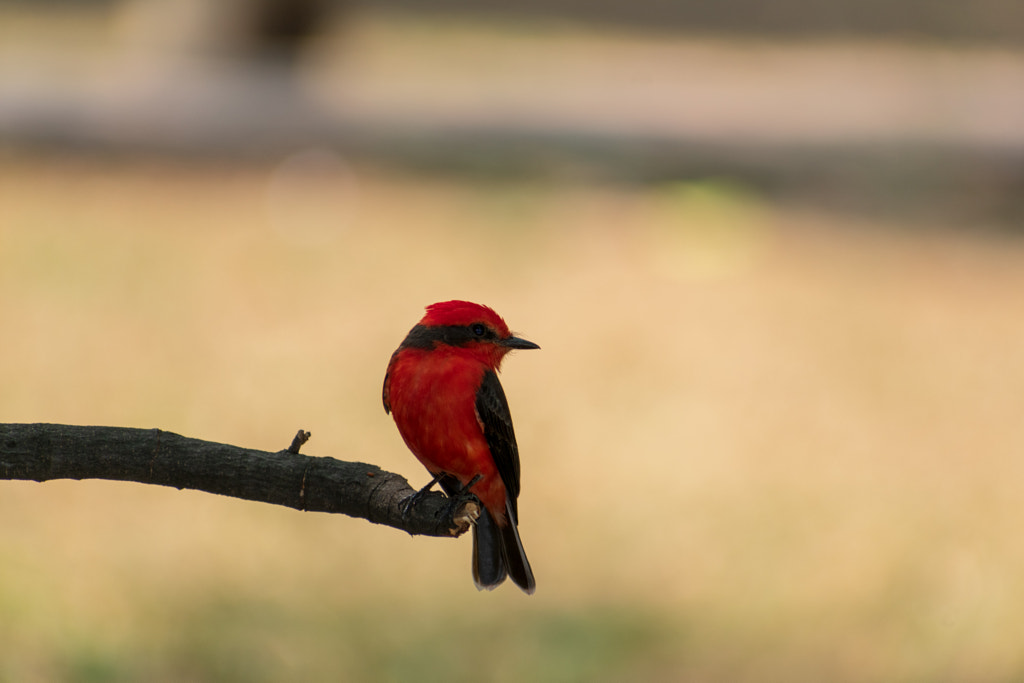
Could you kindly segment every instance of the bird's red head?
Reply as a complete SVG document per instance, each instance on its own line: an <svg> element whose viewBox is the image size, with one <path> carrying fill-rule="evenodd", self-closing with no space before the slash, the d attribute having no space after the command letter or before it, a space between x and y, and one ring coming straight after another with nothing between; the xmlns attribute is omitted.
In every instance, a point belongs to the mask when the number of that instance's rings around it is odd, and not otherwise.
<svg viewBox="0 0 1024 683"><path fill-rule="evenodd" d="M488 325L495 332L498 337L510 337L510 331L504 320L490 307L466 301L453 300L432 304L426 307L427 312L419 324L426 326L466 326L476 323Z"/></svg>
<svg viewBox="0 0 1024 683"><path fill-rule="evenodd" d="M426 314L403 342L403 347L416 347L426 349L445 349L474 357L496 369L507 352L514 349L538 349L538 345L523 339L513 336L504 320L492 309L486 306L464 301L454 300L432 304L426 308Z"/></svg>

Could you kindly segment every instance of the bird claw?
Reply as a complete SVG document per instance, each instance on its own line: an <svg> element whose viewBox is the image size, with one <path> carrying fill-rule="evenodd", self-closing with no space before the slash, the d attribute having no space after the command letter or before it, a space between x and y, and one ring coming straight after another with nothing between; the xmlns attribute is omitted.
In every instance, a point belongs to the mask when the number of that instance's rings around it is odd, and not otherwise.
<svg viewBox="0 0 1024 683"><path fill-rule="evenodd" d="M421 490L410 495L401 505L401 511L402 519L404 520L408 519L410 513L413 506L421 500L423 491Z"/></svg>
<svg viewBox="0 0 1024 683"><path fill-rule="evenodd" d="M443 517L452 518L454 522L455 513L468 502L474 502L477 507L475 512L470 513L468 521L474 524L479 514L479 498L469 490L482 478L482 474L477 474L468 484L460 488L456 495L450 496L447 504L443 511Z"/></svg>
<svg viewBox="0 0 1024 683"><path fill-rule="evenodd" d="M441 478L444 474L436 474L428 484L410 496L402 503L401 512L403 520L407 519L413 507L429 493L432 488Z"/></svg>
<svg viewBox="0 0 1024 683"><path fill-rule="evenodd" d="M482 475L478 474L465 486L461 487L455 495L448 496L448 502L441 512L441 516L460 523L464 520L470 524L474 524L480 513L479 499L469 490L482 479ZM445 475L439 473L425 486L408 497L401 505L402 518L407 520L413 507L423 499L437 482ZM456 521L454 517L456 512L460 510L466 503L471 501L476 503L475 509L467 511L465 516Z"/></svg>
<svg viewBox="0 0 1024 683"><path fill-rule="evenodd" d="M452 519L454 526L453 535L458 535L466 531L470 527L476 525L481 513L481 508L474 496L472 499L465 500L459 508L456 514L453 514Z"/></svg>

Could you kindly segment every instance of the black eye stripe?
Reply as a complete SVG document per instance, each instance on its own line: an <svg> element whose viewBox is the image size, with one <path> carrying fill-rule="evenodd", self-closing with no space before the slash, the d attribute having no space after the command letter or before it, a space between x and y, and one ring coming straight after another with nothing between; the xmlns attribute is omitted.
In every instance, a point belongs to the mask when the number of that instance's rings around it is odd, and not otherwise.
<svg viewBox="0 0 1024 683"><path fill-rule="evenodd" d="M407 347L429 349L440 343L452 346L466 346L475 342L498 339L497 334L487 325L480 323L475 323L465 326L426 326L418 325L413 328L402 343L402 347Z"/></svg>

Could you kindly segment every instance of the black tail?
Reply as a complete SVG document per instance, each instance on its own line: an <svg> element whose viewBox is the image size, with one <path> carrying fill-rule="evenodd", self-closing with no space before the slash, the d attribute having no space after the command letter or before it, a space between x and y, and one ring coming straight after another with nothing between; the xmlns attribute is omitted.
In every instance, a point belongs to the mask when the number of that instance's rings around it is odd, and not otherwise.
<svg viewBox="0 0 1024 683"><path fill-rule="evenodd" d="M473 529L473 577L477 588L490 590L501 584L507 576L527 594L532 594L535 590L535 580L518 532L514 512L508 504L506 510L507 525L499 526L487 510L483 509Z"/></svg>

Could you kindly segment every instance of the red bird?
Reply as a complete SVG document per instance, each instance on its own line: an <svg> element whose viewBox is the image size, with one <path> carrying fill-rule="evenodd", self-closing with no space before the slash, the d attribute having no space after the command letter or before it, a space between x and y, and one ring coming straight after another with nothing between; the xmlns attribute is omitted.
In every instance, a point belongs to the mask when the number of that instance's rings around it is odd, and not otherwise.
<svg viewBox="0 0 1024 683"><path fill-rule="evenodd" d="M426 492L438 481L450 498L468 487L485 506L473 529L473 578L478 589L493 589L508 577L528 594L535 591L535 580L518 532L517 500L520 490L520 467L518 451L508 404L497 375L503 357L512 349L539 349L538 345L512 335L503 319L489 307L463 301L448 301L427 306L425 316L409 333L391 357L383 385L384 410L392 415L406 444L434 478L418 495Z"/></svg>

